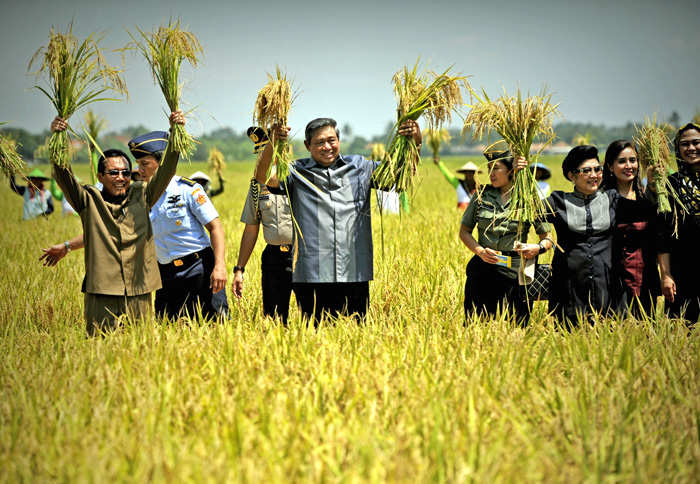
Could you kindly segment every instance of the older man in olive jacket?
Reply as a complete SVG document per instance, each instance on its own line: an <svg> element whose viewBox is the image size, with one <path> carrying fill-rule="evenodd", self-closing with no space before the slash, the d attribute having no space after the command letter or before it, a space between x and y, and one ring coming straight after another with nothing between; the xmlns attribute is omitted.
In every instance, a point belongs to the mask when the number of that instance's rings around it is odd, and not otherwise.
<svg viewBox="0 0 700 484"><path fill-rule="evenodd" d="M121 316L145 317L152 313L152 291L159 289L161 285L149 212L151 208L163 194L176 171L179 153L171 151L169 144L162 165L148 184L141 182L130 183L131 161L127 154L119 150L106 150L98 163L98 179L103 185L102 191L91 185L83 185L78 182L70 169L54 165L54 177L69 203L81 217L84 235L86 276L84 281L86 330L89 335L115 328ZM61 131L67 129L67 123L58 116L51 125L52 131ZM171 114L171 123L184 124L184 116L178 111Z"/></svg>

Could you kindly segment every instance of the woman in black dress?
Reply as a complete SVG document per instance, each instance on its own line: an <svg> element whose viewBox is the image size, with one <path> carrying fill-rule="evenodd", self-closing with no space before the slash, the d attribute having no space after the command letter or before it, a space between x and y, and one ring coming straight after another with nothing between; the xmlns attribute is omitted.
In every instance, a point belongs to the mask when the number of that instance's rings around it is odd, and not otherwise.
<svg viewBox="0 0 700 484"><path fill-rule="evenodd" d="M700 236L700 125L689 123L679 129L674 139L675 152L679 171L669 177L672 186L678 195L682 205L673 197L669 197L672 205L672 214L666 218L664 226L665 237L668 253L662 254L660 260L662 291L668 302L667 306L671 317L683 317L691 323L696 323L700 315L700 260L695 253Z"/></svg>
<svg viewBox="0 0 700 484"><path fill-rule="evenodd" d="M555 226L559 245L564 251L555 250L552 264L552 275L550 281L550 311L567 327L576 326L580 314L590 320L593 313L609 314L624 310L625 299L619 275L612 266L613 244L619 195L613 190L606 192L599 190L602 179L602 173L597 150L593 145L573 147L562 163L563 174L573 183L573 192L554 191L547 199L551 211L547 220Z"/></svg>

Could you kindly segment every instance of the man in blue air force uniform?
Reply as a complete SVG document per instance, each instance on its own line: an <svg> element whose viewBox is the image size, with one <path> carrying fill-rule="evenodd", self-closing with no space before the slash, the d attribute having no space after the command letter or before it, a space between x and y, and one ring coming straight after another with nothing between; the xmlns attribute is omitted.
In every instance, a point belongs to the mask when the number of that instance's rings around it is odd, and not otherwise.
<svg viewBox="0 0 700 484"><path fill-rule="evenodd" d="M228 305L225 288L227 276L226 272L224 232L217 211L201 185L185 177L174 176L164 194L151 209L150 218L153 229L158 263L163 287L156 292L155 304L156 314L160 316L177 316L183 309L193 316L197 314L197 305L201 303L202 315L208 318L228 317ZM138 164L138 171L147 183L157 170L167 143L168 133L157 131L134 138L129 143L129 148Z"/></svg>

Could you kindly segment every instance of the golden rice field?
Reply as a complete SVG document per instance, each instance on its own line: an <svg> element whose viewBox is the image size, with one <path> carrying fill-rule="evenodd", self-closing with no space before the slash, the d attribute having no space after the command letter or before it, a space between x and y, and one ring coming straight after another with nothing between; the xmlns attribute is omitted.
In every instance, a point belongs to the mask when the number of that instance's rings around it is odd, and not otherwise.
<svg viewBox="0 0 700 484"><path fill-rule="evenodd" d="M231 301L232 319L223 325L148 322L125 328L105 338L85 339L80 288L83 270L82 253L72 253L55 268L44 268L38 260L40 249L69 238L81 231L79 220L55 214L49 220L21 221L21 198L12 193L5 179L0 188L0 438L0 482L459 482L698 482L700 474L700 335L662 317L653 320L602 321L569 334L555 330L541 304L529 330L517 329L502 317L463 325L462 294L468 252L457 237L461 214L456 211L454 191L430 161L426 162L410 216L384 216L382 238L379 217L375 217L375 279L371 286L371 304L366 322L359 326L345 319L313 329L302 325L294 309L288 329L261 316L259 260L264 245L261 239L246 272L245 300ZM252 168L251 163L227 164L227 192L214 199L226 232L228 274L235 264L243 224L238 221ZM558 170L560 159L551 158L555 187L569 189ZM179 173L186 175L206 167L183 164ZM454 170L465 158L445 160ZM75 169L87 181L87 166Z"/></svg>

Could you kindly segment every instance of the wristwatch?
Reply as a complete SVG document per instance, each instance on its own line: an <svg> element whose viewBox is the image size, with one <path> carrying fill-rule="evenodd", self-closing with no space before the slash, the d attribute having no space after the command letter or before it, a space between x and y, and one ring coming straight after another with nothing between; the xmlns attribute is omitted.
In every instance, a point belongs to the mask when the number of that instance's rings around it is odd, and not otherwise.
<svg viewBox="0 0 700 484"><path fill-rule="evenodd" d="M234 275L237 271L238 272L244 273L245 271L245 267L239 266L234 266Z"/></svg>
<svg viewBox="0 0 700 484"><path fill-rule="evenodd" d="M72 248L69 241L66 240L64 243L66 250L67 253L71 251L72 249Z"/></svg>

